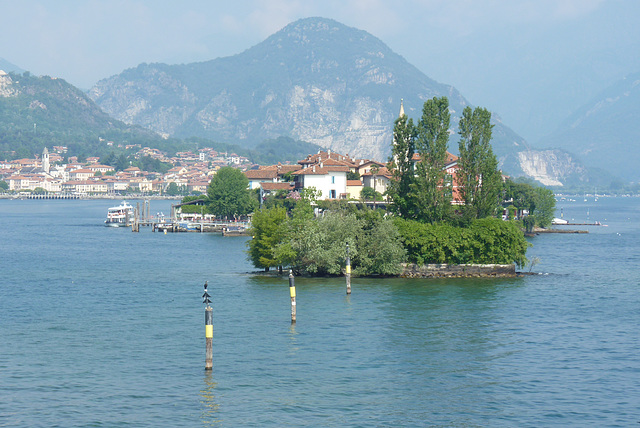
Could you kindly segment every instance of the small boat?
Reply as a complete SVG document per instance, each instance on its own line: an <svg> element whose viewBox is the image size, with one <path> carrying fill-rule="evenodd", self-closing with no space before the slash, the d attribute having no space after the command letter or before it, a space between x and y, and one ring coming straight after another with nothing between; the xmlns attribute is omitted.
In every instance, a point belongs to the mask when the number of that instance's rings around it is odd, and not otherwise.
<svg viewBox="0 0 640 428"><path fill-rule="evenodd" d="M242 226L229 226L223 229L223 236L243 236L247 235L246 227Z"/></svg>
<svg viewBox="0 0 640 428"><path fill-rule="evenodd" d="M129 205L125 200L119 206L113 207L108 208L107 217L105 221L105 226L114 227L128 226L133 222L134 218L134 211L133 206Z"/></svg>
<svg viewBox="0 0 640 428"><path fill-rule="evenodd" d="M555 218L552 220L552 224L555 225L563 225L568 224L568 221L561 218Z"/></svg>

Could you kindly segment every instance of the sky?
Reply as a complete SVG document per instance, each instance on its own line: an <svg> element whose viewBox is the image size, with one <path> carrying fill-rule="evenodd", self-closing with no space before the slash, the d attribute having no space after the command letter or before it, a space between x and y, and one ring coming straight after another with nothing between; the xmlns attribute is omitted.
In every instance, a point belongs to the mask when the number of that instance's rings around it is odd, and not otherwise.
<svg viewBox="0 0 640 428"><path fill-rule="evenodd" d="M88 89L98 81L144 62L181 63L198 62L241 53L297 19L315 16L326 17L368 32L377 37L432 79L454 86L473 104L488 108L504 122L531 143L544 144L544 135L550 132L568 115L608 86L628 74L640 71L640 0L249 0L223 1L195 0L168 1L164 0L0 0L0 57L34 74L60 77L83 89Z"/></svg>

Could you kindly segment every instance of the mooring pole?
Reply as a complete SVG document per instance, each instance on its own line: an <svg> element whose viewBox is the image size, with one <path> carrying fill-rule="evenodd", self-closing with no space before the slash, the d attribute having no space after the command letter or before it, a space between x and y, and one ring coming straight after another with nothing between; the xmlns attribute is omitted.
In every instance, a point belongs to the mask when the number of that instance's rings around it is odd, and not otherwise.
<svg viewBox="0 0 640 428"><path fill-rule="evenodd" d="M346 294L349 295L351 294L351 264L349 252L349 245L347 242L346 247L346 288Z"/></svg>
<svg viewBox="0 0 640 428"><path fill-rule="evenodd" d="M289 279L290 294L291 300L291 322L292 324L296 322L296 293L295 289L294 276L292 270L290 270Z"/></svg>
<svg viewBox="0 0 640 428"><path fill-rule="evenodd" d="M205 326L206 348L206 355L205 370L212 370L213 351L212 347L213 329L212 309L210 305L210 296L207 291L208 283L209 282L205 282L204 287L203 302L207 305L205 309Z"/></svg>

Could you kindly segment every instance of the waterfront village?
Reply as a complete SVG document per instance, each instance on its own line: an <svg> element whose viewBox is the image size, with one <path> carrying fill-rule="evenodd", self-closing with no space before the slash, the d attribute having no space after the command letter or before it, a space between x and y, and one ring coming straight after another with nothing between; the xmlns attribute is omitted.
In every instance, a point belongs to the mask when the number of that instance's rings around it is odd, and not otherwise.
<svg viewBox="0 0 640 428"><path fill-rule="evenodd" d="M250 190L257 189L262 199L272 193L280 191L296 191L312 187L319 191L319 199L343 199L360 200L363 189L368 188L384 195L392 175L383 162L354 158L327 150L312 154L294 164L282 164L263 166L252 164L247 158L234 154L220 153L210 148L199 149L197 153L181 152L170 158L157 149L139 148L135 158L146 156L173 165L166 173L143 171L133 166L117 172L113 166L101 164L99 157L87 157L85 162L78 162L77 157L71 156L63 163L66 147L54 146L51 152L45 147L41 156L10 161L0 161L0 180L4 181L10 194L19 196L56 197L120 197L125 195L146 196L175 196L168 189L181 189L183 194L196 194L205 193L213 175L223 166L232 166L243 171L249 181ZM447 153L447 176L451 184L454 203L459 200L455 176L457 165L457 156Z"/></svg>

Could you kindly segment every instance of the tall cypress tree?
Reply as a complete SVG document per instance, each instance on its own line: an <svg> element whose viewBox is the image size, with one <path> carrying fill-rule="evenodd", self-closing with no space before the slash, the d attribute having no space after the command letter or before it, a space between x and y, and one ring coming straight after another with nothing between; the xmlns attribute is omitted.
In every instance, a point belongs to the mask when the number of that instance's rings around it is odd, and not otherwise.
<svg viewBox="0 0 640 428"><path fill-rule="evenodd" d="M476 107L473 111L468 105L463 111L459 124L459 130L460 140L459 145L460 157L458 161L459 166L458 177L462 197L465 203L465 215L468 219L477 218L482 218L494 215L499 202L500 192L502 187L500 172L497 168L498 164L490 143L492 136L491 113L484 108Z"/></svg>
<svg viewBox="0 0 640 428"><path fill-rule="evenodd" d="M393 202L392 206L397 214L405 218L414 218L416 209L415 203L411 199L410 194L411 186L414 180L413 156L415 152L415 146L416 130L412 119L408 119L404 114L395 121L394 130L394 137L392 149L392 157L390 160L393 177L387 191Z"/></svg>
<svg viewBox="0 0 640 428"><path fill-rule="evenodd" d="M439 98L435 97L425 102L423 108L422 116L417 128L416 150L421 160L416 164L415 179L411 186L411 194L416 204L419 208L417 219L426 222L434 223L444 220L447 216L451 209L451 198L447 196L450 190L446 187L445 178L446 173L445 168L449 136L450 118L448 98L444 96Z"/></svg>

